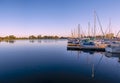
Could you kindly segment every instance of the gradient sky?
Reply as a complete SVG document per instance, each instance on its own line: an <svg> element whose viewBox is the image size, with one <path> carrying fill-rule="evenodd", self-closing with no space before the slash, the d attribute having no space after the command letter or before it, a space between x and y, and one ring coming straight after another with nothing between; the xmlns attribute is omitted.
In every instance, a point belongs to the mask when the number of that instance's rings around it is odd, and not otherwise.
<svg viewBox="0 0 120 83"><path fill-rule="evenodd" d="M95 9L99 17L104 30L105 31L108 26L109 22L109 19L111 19L111 23L112 31L114 32L118 32L116 31L120 30L120 0L0 0L0 36L11 35L21 36L36 35L40 34L43 35L53 35L64 36L68 36L71 34L71 30L77 28L78 24L80 24L83 29L84 32L87 32L88 24L89 21L91 23L91 27L93 27L94 21L94 11ZM100 32L98 22L97 24L98 32Z"/></svg>

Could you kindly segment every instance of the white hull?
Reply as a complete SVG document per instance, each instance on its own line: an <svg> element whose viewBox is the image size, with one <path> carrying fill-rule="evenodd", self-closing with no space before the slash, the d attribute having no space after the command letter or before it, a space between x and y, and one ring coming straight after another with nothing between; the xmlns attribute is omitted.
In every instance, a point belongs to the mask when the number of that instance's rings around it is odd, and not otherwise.
<svg viewBox="0 0 120 83"><path fill-rule="evenodd" d="M120 47L106 47L105 50L106 52L115 53L120 53Z"/></svg>

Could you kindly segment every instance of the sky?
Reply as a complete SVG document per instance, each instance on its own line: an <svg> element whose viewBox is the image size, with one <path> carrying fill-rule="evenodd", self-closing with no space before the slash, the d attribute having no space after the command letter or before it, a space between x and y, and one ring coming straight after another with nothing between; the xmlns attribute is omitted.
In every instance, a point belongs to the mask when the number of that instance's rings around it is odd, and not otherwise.
<svg viewBox="0 0 120 83"><path fill-rule="evenodd" d="M70 36L72 30L77 32L77 28L79 23L83 32L87 34L88 30L88 22L90 22L90 27L93 28L94 24L94 10L96 11L101 23L102 27L104 31L105 32L108 27L109 23L109 19L111 19L111 32L116 33L120 30L120 0L0 0L0 36L13 35L20 36L39 35L51 35L66 36ZM100 28L98 23L96 19L96 33L101 33Z"/></svg>

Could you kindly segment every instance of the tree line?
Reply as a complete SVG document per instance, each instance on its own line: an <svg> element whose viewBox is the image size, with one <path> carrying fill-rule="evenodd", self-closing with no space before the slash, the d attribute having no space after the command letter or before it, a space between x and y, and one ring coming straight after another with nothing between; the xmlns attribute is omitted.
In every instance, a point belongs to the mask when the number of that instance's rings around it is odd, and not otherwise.
<svg viewBox="0 0 120 83"><path fill-rule="evenodd" d="M66 39L66 37L53 36L48 36L44 35L46 36L37 35L39 36L31 35L28 37L18 37L14 35L8 35L10 36L0 37L0 41L5 40L15 40L19 39L17 40L22 39Z"/></svg>

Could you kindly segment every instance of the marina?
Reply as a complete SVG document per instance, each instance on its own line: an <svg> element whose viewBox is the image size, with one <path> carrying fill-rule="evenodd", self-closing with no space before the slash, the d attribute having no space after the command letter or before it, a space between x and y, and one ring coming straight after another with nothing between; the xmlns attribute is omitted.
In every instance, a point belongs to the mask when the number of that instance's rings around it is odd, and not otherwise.
<svg viewBox="0 0 120 83"><path fill-rule="evenodd" d="M111 20L109 20L109 25L108 30L109 30L108 34L106 29L106 32L104 32L101 24L100 19L96 11L94 9L94 26L90 32L91 26L90 28L90 23L88 23L88 34L86 35L87 34L83 32L81 27L80 24L78 24L77 31L76 33L74 28L74 31L71 31L71 37L68 38L67 46L67 50L80 50L95 51L103 51L113 53L120 53L120 37L118 37L118 36L120 32L120 29L117 33L115 37L114 34L110 32L111 28ZM102 34L98 36L98 34L96 34L97 30L97 25L96 27L97 20L100 28L100 31Z"/></svg>
<svg viewBox="0 0 120 83"><path fill-rule="evenodd" d="M120 0L0 0L0 83L120 83Z"/></svg>
<svg viewBox="0 0 120 83"><path fill-rule="evenodd" d="M74 43L70 43L68 42L67 46L67 50L81 50L94 51L103 51L113 53L120 53L120 41L110 41L109 39L109 43L105 43L105 41L102 43L96 43L95 41L89 42L90 41L85 42L81 41L83 42L79 41L80 42L76 44ZM74 39L73 41L75 42Z"/></svg>

